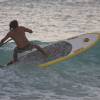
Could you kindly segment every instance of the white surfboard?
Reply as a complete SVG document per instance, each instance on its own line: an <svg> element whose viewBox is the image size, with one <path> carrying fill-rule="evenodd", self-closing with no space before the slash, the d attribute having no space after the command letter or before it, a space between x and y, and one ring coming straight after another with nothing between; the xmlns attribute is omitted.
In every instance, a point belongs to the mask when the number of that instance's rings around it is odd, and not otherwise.
<svg viewBox="0 0 100 100"><path fill-rule="evenodd" d="M19 62L18 62L14 64L19 64L19 63L23 64L27 63L35 65L46 68L50 65L56 64L61 62L66 61L78 55L94 46L100 39L100 33L89 33L85 34L73 37L65 40L52 43L47 46L43 47L44 50L49 53L48 57L46 57L41 53L37 50L33 50L32 52L28 51L29 52L24 55L25 56L19 57ZM0 64L0 68L6 67L1 65Z"/></svg>
<svg viewBox="0 0 100 100"><path fill-rule="evenodd" d="M46 67L45 68L49 66L50 65L56 64L62 62L62 61L66 61L74 57L87 50L96 44L100 39L100 34L98 33L88 33L86 34L85 34L77 36L61 41L55 42L43 48L44 50L48 52L49 55L47 59L43 54L42 55L39 51L35 50L35 51L30 53L26 55L24 56L26 57L21 57L20 62L23 61L21 62L26 62L31 63L38 66L42 67Z"/></svg>

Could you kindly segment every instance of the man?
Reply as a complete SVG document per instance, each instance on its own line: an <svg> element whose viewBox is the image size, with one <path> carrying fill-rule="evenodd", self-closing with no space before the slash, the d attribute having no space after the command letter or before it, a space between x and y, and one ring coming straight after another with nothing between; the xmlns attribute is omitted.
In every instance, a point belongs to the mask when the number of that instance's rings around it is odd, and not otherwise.
<svg viewBox="0 0 100 100"><path fill-rule="evenodd" d="M32 33L32 30L25 27L21 26L18 25L18 21L16 20L12 20L14 21L11 21L9 25L10 29L10 30L4 38L2 39L0 44L2 44L9 38L11 38L15 41L16 45L15 49L14 50L13 56L13 60L8 63L7 65L13 64L14 63L18 61L18 53L21 53L25 51L30 50L34 48L38 49L40 52L46 56L47 56L46 52L41 48L40 47L36 45L32 45L28 40L25 35L25 31L26 32Z"/></svg>

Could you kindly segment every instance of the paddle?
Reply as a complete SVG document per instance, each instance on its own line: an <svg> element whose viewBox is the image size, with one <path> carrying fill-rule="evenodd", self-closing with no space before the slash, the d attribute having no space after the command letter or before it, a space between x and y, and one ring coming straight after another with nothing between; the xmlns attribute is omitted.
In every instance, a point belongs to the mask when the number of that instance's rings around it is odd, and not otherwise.
<svg viewBox="0 0 100 100"><path fill-rule="evenodd" d="M0 43L0 47L12 40L13 39L10 39L5 42L1 44Z"/></svg>

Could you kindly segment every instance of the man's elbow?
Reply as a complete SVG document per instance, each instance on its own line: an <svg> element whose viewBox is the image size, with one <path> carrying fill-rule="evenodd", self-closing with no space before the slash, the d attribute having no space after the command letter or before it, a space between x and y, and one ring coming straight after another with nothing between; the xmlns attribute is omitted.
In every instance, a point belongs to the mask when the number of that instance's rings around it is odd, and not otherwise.
<svg viewBox="0 0 100 100"><path fill-rule="evenodd" d="M33 33L33 31L31 29L29 33Z"/></svg>
<svg viewBox="0 0 100 100"><path fill-rule="evenodd" d="M3 43L4 43L4 39L3 38L0 42Z"/></svg>

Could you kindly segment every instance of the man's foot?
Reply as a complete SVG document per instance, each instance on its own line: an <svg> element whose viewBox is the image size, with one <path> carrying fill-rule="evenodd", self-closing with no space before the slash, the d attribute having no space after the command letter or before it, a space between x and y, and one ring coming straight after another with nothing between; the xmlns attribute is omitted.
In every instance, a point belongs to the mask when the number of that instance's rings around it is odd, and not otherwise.
<svg viewBox="0 0 100 100"><path fill-rule="evenodd" d="M11 60L13 61L11 61L6 65L8 66L17 62L18 61Z"/></svg>

